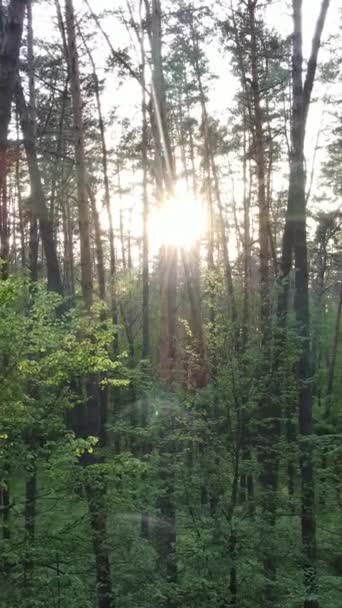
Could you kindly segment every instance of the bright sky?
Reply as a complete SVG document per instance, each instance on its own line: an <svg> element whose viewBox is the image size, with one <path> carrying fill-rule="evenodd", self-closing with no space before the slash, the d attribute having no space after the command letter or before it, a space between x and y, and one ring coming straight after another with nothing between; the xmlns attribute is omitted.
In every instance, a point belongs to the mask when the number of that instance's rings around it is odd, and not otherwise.
<svg viewBox="0 0 342 608"><path fill-rule="evenodd" d="M219 118L223 125L228 121L228 111L232 104L236 89L227 64L228 58L221 53L218 40L216 45L212 41L206 50L212 71L219 76L210 89L209 109L211 114ZM129 78L123 83L116 81L110 74L103 97L103 104L107 112L113 111L113 107L118 107L117 116L123 118L128 116L131 126L141 124L141 96L138 83ZM328 112L324 112L322 100L327 91L316 85L315 94L318 101L311 106L308 123L306 147L307 163L311 174L312 158L318 131L320 131L320 143L322 148L317 155L315 163L315 175L319 176L319 166L324 157L324 146L328 123L331 119ZM281 31L283 35L290 35L292 28L291 3L287 0L274 0L266 11L269 25ZM58 37L58 31L52 25L55 13L54 6L42 1L34 7L34 21L37 35L47 40L51 39L52 33ZM308 57L317 16L320 8L321 0L303 0L303 24L304 54ZM102 23L115 48L131 47L135 37L130 38L125 28L116 17L106 17ZM94 57L100 74L105 74L106 60L109 54L108 47L101 34L97 32L94 47ZM339 12L340 0L331 0L325 32L325 41L330 36L336 34L340 23ZM96 13L113 8L113 0L88 0ZM230 1L217 2L216 0L198 0L198 4L211 6L218 10L219 5L222 17L227 6L229 11ZM131 209L137 204L137 196L130 194L122 198L120 205ZM120 135L120 128L114 128L107 135L111 145L117 145ZM81 18L88 11L83 0L74 0L75 9ZM320 62L329 60L329 47L325 46L321 49ZM140 230L140 221L141 213L128 214L136 219L134 232ZM117 0L114 7L127 13L125 0ZM336 87L332 86L330 92L338 93Z"/></svg>

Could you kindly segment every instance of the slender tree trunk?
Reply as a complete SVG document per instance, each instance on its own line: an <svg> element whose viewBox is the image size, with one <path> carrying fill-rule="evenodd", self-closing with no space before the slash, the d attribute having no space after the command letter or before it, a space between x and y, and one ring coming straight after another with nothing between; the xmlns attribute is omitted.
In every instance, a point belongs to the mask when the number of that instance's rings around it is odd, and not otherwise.
<svg viewBox="0 0 342 608"><path fill-rule="evenodd" d="M317 573L316 521L315 512L314 468L312 450L312 396L310 356L308 261L307 256L305 176L304 144L306 123L316 71L319 47L330 0L323 0L317 22L304 84L303 79L302 28L302 0L292 0L293 12L293 46L292 69L293 95L291 138L290 175L287 215L283 241L282 268L281 266L282 277L286 277L290 271L293 253L296 269L294 306L300 342L300 349L297 367L297 374L299 382L298 408L299 424L299 443L301 482L301 526L303 549L303 562L305 593L304 608L319 608ZM283 310L277 311L284 314L287 304L280 300Z"/></svg>
<svg viewBox="0 0 342 608"><path fill-rule="evenodd" d="M152 125L157 157L160 161L164 186L169 197L173 195L175 177L170 138L168 126L164 78L162 60L162 28L161 5L160 0L152 0L151 7L149 0L145 0L152 61L152 98L153 102ZM171 585L177 583L177 569L176 546L177 539L176 524L176 512L174 491L175 477L175 445L171 446L169 440L161 437L162 447L160 451L160 472L163 483L163 493L158 499L160 514L157 526L158 548L160 559L160 570L162 575ZM160 307L161 311L160 334L160 362L161 376L164 384L170 388L174 379L176 359L176 312L178 255L176 247L163 245L160 252ZM166 433L170 433L175 422L174 417L170 411L168 418ZM166 601L167 608L174 608L173 591L168 594ZM171 460L171 469L165 475L165 452ZM161 202L162 196L160 184L158 195Z"/></svg>
<svg viewBox="0 0 342 608"><path fill-rule="evenodd" d="M191 365L190 376L190 388L202 388L207 385L208 379L208 371L207 367L205 347L203 331L199 289L194 278L190 263L186 252L182 250L182 259L185 273L186 283L190 305L191 315L191 328L193 340L193 346L194 360Z"/></svg>
<svg viewBox="0 0 342 608"><path fill-rule="evenodd" d="M317 264L318 268L317 273L317 278L313 287L313 304L314 322L312 342L312 358L313 372L317 380L315 381L313 391L314 395L317 395L319 405L321 402L321 384L318 379L321 367L322 355L322 324L324 316L324 311L325 301L324 297L325 285L325 276L327 268L327 254L328 238L326 230L319 242L319 252L317 258Z"/></svg>
<svg viewBox="0 0 342 608"><path fill-rule="evenodd" d="M142 4L140 4L140 27L137 31L140 46L141 62L142 94L141 108L142 114L142 152L141 156L142 168L143 228L142 257L142 356L144 360L148 360L151 356L150 347L150 282L149 259L149 207L148 184L148 114L146 90L146 56L143 25L141 12L142 8ZM149 415L149 397L144 390L141 399L141 424L144 429L148 429ZM146 508L141 515L141 536L146 539L149 539L151 528L151 519L149 511ZM143 456L147 456L151 450L150 442L143 439L141 449Z"/></svg>
<svg viewBox="0 0 342 608"><path fill-rule="evenodd" d="M192 175L193 191L196 198L198 190L197 180L195 158L195 146L194 141L193 128L191 122L190 103L188 87L187 78L186 79L186 72L184 75L185 80L184 84L186 89L186 116L188 123L189 147Z"/></svg>
<svg viewBox="0 0 342 608"><path fill-rule="evenodd" d="M244 243L243 247L244 273L243 304L242 327L242 345L243 349L246 349L249 331L250 315L250 255L250 202L247 191L247 160L246 156L247 150L246 143L247 137L246 130L247 126L246 121L246 112L244 107L244 117L243 162L243 181L244 185L243 206L243 223Z"/></svg>
<svg viewBox="0 0 342 608"><path fill-rule="evenodd" d="M2 177L1 175L0 192L0 269L1 279L8 279L9 263L9 239L10 235L9 218L8 201L7 178L7 171Z"/></svg>
<svg viewBox="0 0 342 608"><path fill-rule="evenodd" d="M22 270L25 271L26 267L26 253L25 232L23 214L23 206L21 184L20 176L21 162L21 156L19 152L16 159L15 179L16 181L16 194L18 207L19 225L20 236L21 254L21 258ZM16 113L16 132L17 140L19 140L19 120L18 113Z"/></svg>
<svg viewBox="0 0 342 608"><path fill-rule="evenodd" d="M213 379L216 379L218 366L217 355L217 342L216 319L216 282L217 276L214 258L215 236L215 215L210 164L207 146L205 148L205 169L206 179L205 183L208 205L208 248L207 253L208 275L208 288L209 292L208 301L209 309L210 361L210 374Z"/></svg>
<svg viewBox="0 0 342 608"><path fill-rule="evenodd" d="M243 179L244 183L243 204L243 211L244 215L243 224L243 259L244 271L243 294L243 303L241 341L241 353L246 353L248 344L250 327L250 295L251 283L250 276L251 272L250 267L250 206L252 182L253 177L251 169L247 178L247 132L246 111L243 107L244 119L243 160ZM247 399L241 398L240 423L240 448L241 450L240 501L248 504L248 510L251 515L254 515L255 505L254 477L252 472L244 472L243 467L251 468L252 458L252 435L249 422L250 416L246 408L245 402ZM242 360L242 369L244 364Z"/></svg>
<svg viewBox="0 0 342 608"><path fill-rule="evenodd" d="M40 171L38 163L35 138L33 124L28 112L21 83L18 81L16 89L16 98L17 106L20 117L22 130L24 135L24 143L29 170L31 187L32 222L38 217L43 246L46 259L48 278L48 289L61 293L63 292L55 243L53 237L53 227L49 217L46 201L42 185ZM34 225L31 229L35 230Z"/></svg>
<svg viewBox="0 0 342 608"><path fill-rule="evenodd" d="M97 209L95 196L90 186L88 186L88 193L91 206L92 214L92 218L94 227L95 243L97 266L97 272L99 288L99 295L101 300L105 302L106 296L105 279L105 275L104 256L100 222L99 214Z"/></svg>
<svg viewBox="0 0 342 608"><path fill-rule="evenodd" d="M62 94L61 107L59 119L57 140L55 165L52 176L51 185L50 210L50 218L53 225L56 218L55 217L57 213L56 204L59 201L57 193L58 179L60 178L61 172L60 167L62 163L62 154L64 139L64 133L63 133L68 93L68 77Z"/></svg>
<svg viewBox="0 0 342 608"><path fill-rule="evenodd" d="M234 291L231 267L229 258L228 241L227 231L225 225L225 221L220 189L217 169L210 141L209 122L205 94L202 82L201 73L199 63L199 49L198 36L191 18L190 25L190 29L194 54L194 65L197 82L200 95L200 101L202 112L202 119L204 140L205 156L205 163L207 167L208 174L212 172L214 183L214 188L216 200L218 206L220 222L219 221L222 246L225 278L228 300L230 311L231 319L234 325L234 334L236 330L237 313L236 309Z"/></svg>
<svg viewBox="0 0 342 608"><path fill-rule="evenodd" d="M339 288L339 298L338 303L333 337L332 344L330 360L330 364L328 370L328 374L326 394L326 415L329 415L332 405L333 386L336 368L336 364L337 352L339 337L340 328L342 311L342 281Z"/></svg>
<svg viewBox="0 0 342 608"><path fill-rule="evenodd" d="M80 234L81 264L81 281L82 293L86 307L90 309L93 298L92 266L91 262L90 243L89 218L87 179L83 125L82 120L82 109L77 47L76 48L74 13L72 0L65 0L66 20L66 26L68 42L68 61L73 111L74 125L75 154L78 195L79 224Z"/></svg>
<svg viewBox="0 0 342 608"><path fill-rule="evenodd" d="M8 270L9 241L8 222L8 207L6 182L7 170L7 158L8 132L11 116L11 108L13 95L16 84L24 17L26 4L26 0L10 0L7 11L7 17L4 26L4 30L1 34L0 71L0 240L0 254L2 261L1 273L3 278L6 278Z"/></svg>
<svg viewBox="0 0 342 608"><path fill-rule="evenodd" d="M30 122L30 128L32 136L32 140L36 142L36 115L37 117L36 108L35 77L34 74L34 40L32 16L32 4L31 0L27 0L27 58L28 70L29 92L29 102L27 106L27 117ZM30 239L29 243L30 247L29 251L30 267L30 276L32 281L35 282L38 280L38 260L39 238L39 234L37 217L32 212L30 223ZM33 196L33 191L30 195ZM33 205L30 206L33 210Z"/></svg>
<svg viewBox="0 0 342 608"><path fill-rule="evenodd" d="M127 264L130 277L132 274L133 267L132 258L132 249L131 228L131 212L130 215L128 227L127 242Z"/></svg>
<svg viewBox="0 0 342 608"><path fill-rule="evenodd" d="M121 258L122 268L125 273L127 272L126 249L125 246L124 223L123 220L123 213L121 208L120 211L120 234L121 254Z"/></svg>
<svg viewBox="0 0 342 608"><path fill-rule="evenodd" d="M93 300L93 289L90 242L88 196L88 191L82 110L78 56L76 40L74 7L72 0L65 0L68 59L71 91L73 106L75 150L80 235L81 253L81 284L84 303L88 314L90 314ZM113 604L110 564L107 542L107 517L105 503L106 483L99 471L96 486L86 481L85 486L91 525L96 569L96 580L98 608L112 608ZM106 409L100 394L97 379L90 377L86 384L87 404L80 406L76 406L72 413L75 431L78 436L85 437L92 435L99 436L102 447L106 441L105 433ZM101 462L96 453L84 457L82 461L83 465L95 465Z"/></svg>
<svg viewBox="0 0 342 608"><path fill-rule="evenodd" d="M142 76L143 80L142 99L142 146L143 194L143 262L142 280L143 284L142 323L142 355L145 360L150 356L150 300L149 277L149 242L148 225L149 219L148 182L148 135L147 112L145 86L145 53L143 44L141 49L142 63Z"/></svg>
<svg viewBox="0 0 342 608"><path fill-rule="evenodd" d="M105 126L102 109L99 81L93 56L87 43L79 28L78 28L85 48L91 64L93 73L93 79L95 87L95 94L98 117L98 123L100 135L102 156L101 157L102 163L104 194L104 201L108 218L108 235L110 255L111 297L111 313L113 325L118 325L118 314L117 291L116 287L117 283L116 270L115 239L114 235L113 216L108 170L108 153L105 132ZM114 344L114 354L118 353L118 337L115 333Z"/></svg>
<svg viewBox="0 0 342 608"><path fill-rule="evenodd" d="M259 477L262 495L262 504L264 523L267 527L267 536L274 534L277 486L278 486L278 466L279 456L277 443L280 435L280 414L278 405L271 397L271 345L272 341L271 308L271 298L269 268L270 255L269 246L269 210L266 192L266 168L265 141L258 68L256 20L256 11L257 3L253 0L248 0L248 23L251 40L251 72L252 76L251 89L253 120L253 138L255 149L255 156L257 183L257 192L259 219L259 261L260 283L260 325L262 356L262 380L263 386L258 415L259 420L258 427L259 444L258 449L258 458L260 465L260 473ZM275 606L275 600L273 588L276 571L275 558L272 545L268 549L268 540L263 547L265 575L265 602L267 606Z"/></svg>
<svg viewBox="0 0 342 608"><path fill-rule="evenodd" d="M73 238L73 232L71 224L70 209L67 205L62 196L60 202L62 218L63 238L63 249L64 253L63 258L63 282L64 290L67 295L74 295L73 265L73 248L72 244Z"/></svg>
<svg viewBox="0 0 342 608"><path fill-rule="evenodd" d="M161 7L160 0L152 0L151 8L149 1L145 0L146 11L149 25L148 32L151 46L152 64L152 98L153 102L152 127L155 144L164 186L169 197L173 195L175 178L171 144L167 119L167 113L165 93L165 86L162 61L162 38ZM177 249L172 246L163 246L160 253L160 300L161 304L160 349L160 360L161 374L166 384L170 384L174 373L176 350L176 340L175 336L176 324L177 271L178 263ZM162 200L161 184L159 184L158 199Z"/></svg>

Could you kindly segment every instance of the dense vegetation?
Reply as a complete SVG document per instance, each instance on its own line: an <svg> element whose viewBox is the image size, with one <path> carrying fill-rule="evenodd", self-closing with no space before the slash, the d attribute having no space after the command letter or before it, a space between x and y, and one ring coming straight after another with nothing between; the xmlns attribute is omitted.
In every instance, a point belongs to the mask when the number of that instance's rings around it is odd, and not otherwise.
<svg viewBox="0 0 342 608"><path fill-rule="evenodd" d="M342 592L342 434L341 314L342 302L342 217L339 204L342 191L341 15L335 3L324 0L302 5L302 0L220 0L123 0L117 3L82 0L2 0L0 8L0 608L62 608L340 608ZM306 54L310 12L315 15L312 43Z"/></svg>

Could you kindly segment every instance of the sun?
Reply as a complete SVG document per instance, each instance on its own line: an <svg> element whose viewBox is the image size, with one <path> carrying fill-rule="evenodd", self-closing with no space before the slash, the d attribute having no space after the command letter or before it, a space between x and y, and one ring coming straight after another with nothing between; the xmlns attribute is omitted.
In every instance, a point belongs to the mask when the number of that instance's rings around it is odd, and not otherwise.
<svg viewBox="0 0 342 608"><path fill-rule="evenodd" d="M206 227L206 215L204 207L201 201L194 196L183 184L179 184L176 188L173 196L165 201L161 207L152 211L150 215L148 228L150 244L151 249L156 252L164 245L171 245L180 249L189 250L200 239L204 232Z"/></svg>

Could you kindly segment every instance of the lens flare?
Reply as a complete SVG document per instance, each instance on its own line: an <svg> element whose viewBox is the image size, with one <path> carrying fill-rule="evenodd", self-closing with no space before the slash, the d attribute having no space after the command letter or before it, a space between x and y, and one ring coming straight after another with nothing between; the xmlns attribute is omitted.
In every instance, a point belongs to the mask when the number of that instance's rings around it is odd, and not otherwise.
<svg viewBox="0 0 342 608"><path fill-rule="evenodd" d="M151 213L149 221L149 234L151 249L157 252L162 245L170 245L188 250L199 240L205 231L206 223L206 214L203 204L190 193L184 186L180 185L176 188L174 196L165 201L162 206Z"/></svg>

